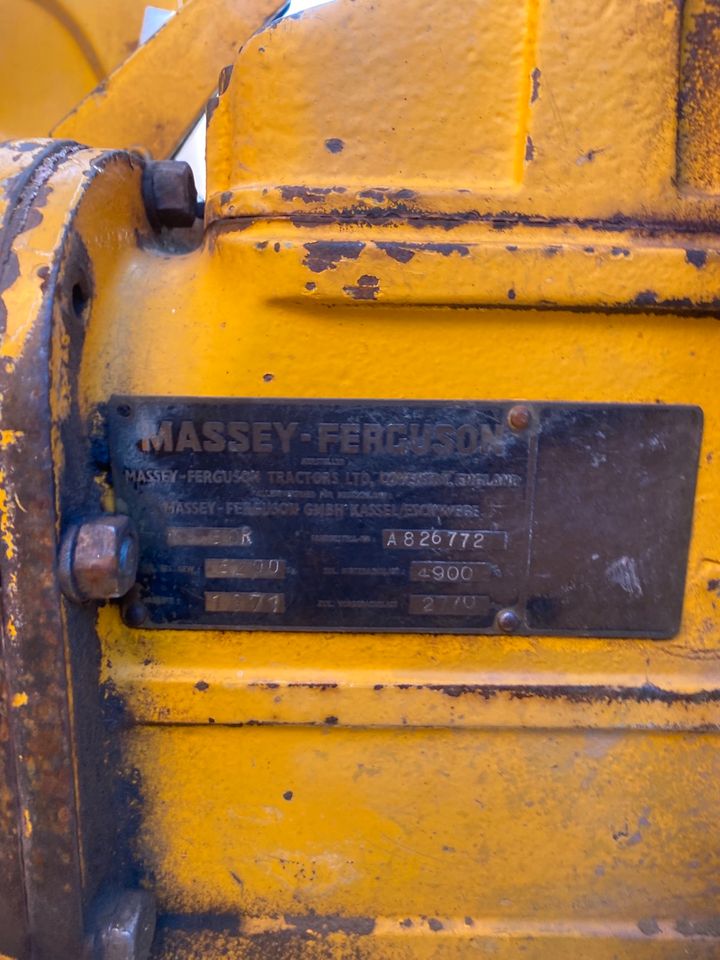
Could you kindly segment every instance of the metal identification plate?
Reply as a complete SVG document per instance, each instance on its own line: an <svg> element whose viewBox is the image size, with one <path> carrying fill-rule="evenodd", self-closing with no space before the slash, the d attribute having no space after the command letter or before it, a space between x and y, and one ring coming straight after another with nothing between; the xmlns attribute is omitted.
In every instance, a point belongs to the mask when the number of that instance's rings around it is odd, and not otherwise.
<svg viewBox="0 0 720 960"><path fill-rule="evenodd" d="M698 407L651 405L596 405L553 403L210 400L114 397L109 408L111 458L118 511L130 513L139 527L141 547L138 593L147 610L146 626L251 629L557 634L666 638L679 629L703 415Z"/></svg>

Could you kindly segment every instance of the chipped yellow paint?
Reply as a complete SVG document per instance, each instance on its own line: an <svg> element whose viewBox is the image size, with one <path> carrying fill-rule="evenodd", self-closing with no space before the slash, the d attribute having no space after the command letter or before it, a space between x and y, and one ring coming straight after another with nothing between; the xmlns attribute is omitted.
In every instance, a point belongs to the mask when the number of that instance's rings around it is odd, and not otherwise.
<svg viewBox="0 0 720 960"><path fill-rule="evenodd" d="M209 127L207 241L197 250L160 259L156 251L129 246L102 260L80 377L81 410L87 419L113 394L282 398L454 399L693 403L704 409L705 426L681 630L670 642L540 637L128 630L111 605L97 612L103 651L101 676L134 724L124 736L126 770L143 797L134 853L146 867L163 910L197 919L163 932L155 950L163 960L222 956L245 960L261 949L270 956L434 957L462 959L483 950L506 959L712 958L718 939L695 932L715 916L716 824L720 744L720 672L718 500L720 487L720 331L712 304L720 297L719 197L677 188L677 71L682 15L670 0L580 8L571 1L449 5L338 0L258 34L246 43ZM238 919L235 932L198 931L204 912ZM363 275L374 278L373 300L355 300L351 293ZM634 220L674 221L661 229L637 230Z"/></svg>
<svg viewBox="0 0 720 960"><path fill-rule="evenodd" d="M51 267L63 224L70 218L85 188L82 176L88 164L101 153L87 150L73 155L59 169L52 181L52 203L37 206L38 220L34 225L18 234L13 245L13 251L17 258L18 276L10 287L1 292L7 312L7 320L0 347L0 355L4 363L18 361L23 355L25 345L34 321L42 306L43 292L38 270ZM23 425L17 424L5 428L21 430ZM13 152L11 147L0 152Z"/></svg>
<svg viewBox="0 0 720 960"><path fill-rule="evenodd" d="M13 504L8 502L7 491L5 487L5 477L4 472L0 470L0 539L5 549L8 559L12 559L16 556L12 519L12 514Z"/></svg>
<svg viewBox="0 0 720 960"><path fill-rule="evenodd" d="M94 292L79 375L81 422L94 422L112 394L281 398L432 399L691 403L703 407L705 422L681 629L670 641L498 636L487 637L128 629L112 604L98 609L102 683L124 704L124 771L132 786L133 853L173 923L161 930L154 954L162 960L271 957L454 958L485 952L506 960L717 957L716 893L720 757L719 507L720 457L719 195L688 187L692 156L677 156L680 46L689 29L671 0L576 5L572 0L451 4L338 0L257 34L246 43L210 126L208 211L205 242L183 254L146 240L137 164L119 162L101 174L72 221L92 264ZM69 410L62 333L56 333L54 418L59 425ZM374 277L374 300L356 300L352 293L362 276ZM13 356L22 356L22 328L14 327Z"/></svg>
<svg viewBox="0 0 720 960"><path fill-rule="evenodd" d="M22 815L23 827L24 836L28 839L32 837L33 829L33 825L31 819L29 810L25 807L22 811Z"/></svg>
<svg viewBox="0 0 720 960"><path fill-rule="evenodd" d="M23 692L14 694L11 701L12 707L16 709L26 705L28 702L28 698L27 694Z"/></svg>
<svg viewBox="0 0 720 960"><path fill-rule="evenodd" d="M24 431L14 430L0 430L0 448L6 448L18 442L24 435Z"/></svg>
<svg viewBox="0 0 720 960"><path fill-rule="evenodd" d="M372 215L393 204L418 216L429 213L477 216L516 213L542 218L593 219L623 215L641 220L717 222L719 206L717 190L717 106L718 72L712 38L714 20L708 20L704 58L692 60L692 40L702 48L702 15L710 5L701 0L682 5L672 0L579 4L573 0L451 4L440 1L377 3L372 0L336 0L255 35L243 48L228 89L212 119L208 150L208 216L272 214L291 210L298 216L367 209ZM705 68L695 72L681 66L681 37L685 37L683 60ZM373 55L358 56L358 37L364 37ZM678 100L682 107L682 135L678 142ZM333 138L343 145L336 153L325 146Z"/></svg>

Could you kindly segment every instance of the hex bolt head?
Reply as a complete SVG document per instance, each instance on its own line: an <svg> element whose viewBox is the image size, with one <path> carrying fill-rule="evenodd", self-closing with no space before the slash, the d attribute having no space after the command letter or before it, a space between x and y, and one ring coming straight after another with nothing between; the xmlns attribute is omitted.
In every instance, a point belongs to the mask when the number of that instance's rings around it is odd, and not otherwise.
<svg viewBox="0 0 720 960"><path fill-rule="evenodd" d="M190 227L196 218L197 194L193 172L189 164L183 161L155 161L147 164L143 173L142 188L148 218L154 227Z"/></svg>
<svg viewBox="0 0 720 960"><path fill-rule="evenodd" d="M98 911L91 955L94 960L148 960L155 931L156 915L155 897L149 892L140 890L126 890L105 899Z"/></svg>
<svg viewBox="0 0 720 960"><path fill-rule="evenodd" d="M532 414L530 409L527 405L521 404L517 404L510 409L507 416L507 422L512 429L519 432L527 429L530 425L532 421Z"/></svg>
<svg viewBox="0 0 720 960"><path fill-rule="evenodd" d="M139 556L138 536L133 521L125 515L103 515L83 521L70 527L62 539L59 556L59 575L61 588L68 598L76 602L91 600L105 600L123 596L130 590L136 579Z"/></svg>
<svg viewBox="0 0 720 960"><path fill-rule="evenodd" d="M520 627L521 623L520 618L514 610L508 608L500 611L497 616L496 622L499 629L505 633L513 633Z"/></svg>

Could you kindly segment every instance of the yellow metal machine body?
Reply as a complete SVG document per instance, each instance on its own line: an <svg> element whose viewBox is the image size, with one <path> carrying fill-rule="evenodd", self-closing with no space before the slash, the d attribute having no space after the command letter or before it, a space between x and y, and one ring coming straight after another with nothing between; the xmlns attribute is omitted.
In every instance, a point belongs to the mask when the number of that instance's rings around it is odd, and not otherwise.
<svg viewBox="0 0 720 960"><path fill-rule="evenodd" d="M137 47L140 39L144 11L148 4L143 0L119 3L110 0L5 0L0 15L0 134L1 138L43 136ZM157 0L153 6L174 11L178 5L174 0Z"/></svg>
<svg viewBox="0 0 720 960"><path fill-rule="evenodd" d="M140 158L46 142L24 152L9 144L0 155L5 178L22 196L6 213L4 261L2 542L8 783L19 780L17 803L8 787L2 809L21 853L2 862L25 876L28 938L4 947L9 956L66 957L39 918L49 897L70 945L78 941L105 876L151 891L157 899L156 958L466 958L711 958L719 955L720 673L718 496L720 461L720 293L717 9L711 2L538 0L453 4L412 0L337 0L260 30L245 43L208 122L206 220L186 230L154 230L145 211ZM123 513L102 447L112 397L286 401L431 401L675 405L701 407L704 420L680 627L667 639L573 635L393 631L154 629L112 603L75 605L59 598L53 551L68 523L90 507ZM55 613L38 625L44 686L31 685L24 646L43 594ZM22 469L46 457L46 495L40 507L24 500ZM20 759L65 732L51 759L26 770ZM559 489L571 536L575 490ZM51 886L50 849L67 881L60 892ZM96 826L103 796L112 822ZM43 510L51 534L36 534ZM657 523L670 507L659 497Z"/></svg>

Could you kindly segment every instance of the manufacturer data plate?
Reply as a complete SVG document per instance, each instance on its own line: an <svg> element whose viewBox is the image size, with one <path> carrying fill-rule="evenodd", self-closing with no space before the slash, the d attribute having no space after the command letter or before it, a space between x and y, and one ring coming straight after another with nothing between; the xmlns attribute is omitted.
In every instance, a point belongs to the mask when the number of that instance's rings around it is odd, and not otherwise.
<svg viewBox="0 0 720 960"><path fill-rule="evenodd" d="M109 408L110 448L118 511L130 513L139 527L141 547L138 593L148 612L145 626L250 629L495 633L504 628L518 633L667 638L677 632L680 622L703 415L698 407L651 405L594 405L558 403L313 401L114 397Z"/></svg>

